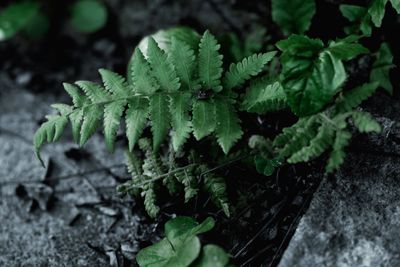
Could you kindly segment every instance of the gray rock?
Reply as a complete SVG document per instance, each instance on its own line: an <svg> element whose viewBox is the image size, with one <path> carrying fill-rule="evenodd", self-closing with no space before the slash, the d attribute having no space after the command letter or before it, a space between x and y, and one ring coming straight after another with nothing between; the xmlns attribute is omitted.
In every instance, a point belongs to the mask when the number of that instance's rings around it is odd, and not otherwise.
<svg viewBox="0 0 400 267"><path fill-rule="evenodd" d="M278 267L311 266L339 266L348 267L400 266L400 203L400 158L395 154L399 152L395 147L388 148L396 140L392 139L383 141L389 129L385 129L382 136L372 136L369 140L356 138L356 144L351 148L353 152L349 154L341 171L332 179L325 179L320 186L311 203L309 209L302 219ZM391 126L391 136L395 136L400 132ZM390 122L385 125L395 125ZM364 147L360 152L358 147Z"/></svg>

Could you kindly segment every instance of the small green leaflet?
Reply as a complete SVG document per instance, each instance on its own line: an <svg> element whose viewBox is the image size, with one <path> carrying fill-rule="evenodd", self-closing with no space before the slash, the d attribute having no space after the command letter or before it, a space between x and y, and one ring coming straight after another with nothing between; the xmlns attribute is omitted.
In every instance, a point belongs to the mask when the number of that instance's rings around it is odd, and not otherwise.
<svg viewBox="0 0 400 267"><path fill-rule="evenodd" d="M149 102L147 99L141 98L135 98L135 99L128 101L128 109L126 112L126 133L128 140L129 146L129 150L132 151L134 147L141 135L145 126L148 116L149 110L148 112Z"/></svg>
<svg viewBox="0 0 400 267"><path fill-rule="evenodd" d="M153 136L153 150L156 151L158 150L161 144L166 138L170 128L170 118L168 98L166 98L164 94L158 93L150 97L150 108L151 128Z"/></svg>
<svg viewBox="0 0 400 267"><path fill-rule="evenodd" d="M137 93L146 94L150 94L155 92L160 86L156 80L151 74L150 66L139 48L136 48L132 58L129 65L128 77L128 81L130 81L133 85L134 89Z"/></svg>
<svg viewBox="0 0 400 267"><path fill-rule="evenodd" d="M338 59L343 60L350 60L362 54L366 54L370 51L362 45L356 42L360 39L360 36L349 35L348 37L334 41L331 41L327 50L330 51L333 56Z"/></svg>
<svg viewBox="0 0 400 267"><path fill-rule="evenodd" d="M171 123L173 131L172 136L172 143L175 151L178 151L180 148L189 137L191 130L191 124L190 117L189 113L191 104L191 96L188 92L187 94L177 94L171 95L170 100Z"/></svg>
<svg viewBox="0 0 400 267"><path fill-rule="evenodd" d="M193 132L196 139L199 140L213 132L215 130L216 122L216 115L215 106L212 101L202 100L195 100L193 104Z"/></svg>
<svg viewBox="0 0 400 267"><path fill-rule="evenodd" d="M220 45L218 43L215 37L208 31L206 31L201 39L199 46L199 53L198 57L199 63L199 77L205 89L210 89L218 92L222 90L221 82L220 79L222 75L222 60L223 56L219 54Z"/></svg>
<svg viewBox="0 0 400 267"><path fill-rule="evenodd" d="M388 93L393 94L393 86L390 79L390 70L396 66L393 63L393 56L388 44L387 43L383 43L380 48L377 54L377 58L373 64L372 69L370 75L370 82L378 82L381 87L385 89Z"/></svg>
<svg viewBox="0 0 400 267"><path fill-rule="evenodd" d="M312 19L316 11L316 7L315 0L272 0L272 17L274 21L279 25L285 35L289 35L293 33L302 34L310 28Z"/></svg>
<svg viewBox="0 0 400 267"><path fill-rule="evenodd" d="M354 124L361 133L365 133L374 132L378 133L381 132L381 127L377 121L368 113L366 112L352 112L352 117Z"/></svg>

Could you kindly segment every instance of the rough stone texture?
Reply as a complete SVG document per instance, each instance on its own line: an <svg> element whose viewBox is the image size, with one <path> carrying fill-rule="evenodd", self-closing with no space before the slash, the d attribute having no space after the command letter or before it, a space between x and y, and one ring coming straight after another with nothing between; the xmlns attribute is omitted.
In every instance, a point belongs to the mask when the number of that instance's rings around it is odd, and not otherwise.
<svg viewBox="0 0 400 267"><path fill-rule="evenodd" d="M383 126L383 132L378 135L360 135L353 139L354 145L350 148L350 152L342 169L335 177L325 178L310 204L310 208L302 219L279 265L280 267L307 266L347 266L351 267L374 266L400 266L400 202L400 149L398 137L400 133L398 118L399 103L383 97L381 101L385 102L385 117L378 118Z"/></svg>

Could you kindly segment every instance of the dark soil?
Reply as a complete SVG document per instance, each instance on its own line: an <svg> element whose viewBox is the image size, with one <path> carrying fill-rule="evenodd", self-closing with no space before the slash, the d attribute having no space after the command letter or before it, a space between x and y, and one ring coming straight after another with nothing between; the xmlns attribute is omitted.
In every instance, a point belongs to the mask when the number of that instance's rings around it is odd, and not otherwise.
<svg viewBox="0 0 400 267"><path fill-rule="evenodd" d="M200 220L212 215L217 221L217 228L204 236L204 241L219 244L231 253L237 266L276 266L323 175L323 160L309 165L299 165L281 168L272 177L263 177L241 164L234 164L218 171L229 180L230 198L235 209L232 218L226 218L221 211L216 209L205 195L201 195L193 202L183 205L181 200L166 197L159 200L163 212L155 222L146 216L141 200L121 199L115 196L114 185L126 180L127 175L120 166L118 171L109 168L107 154L99 154L98 150L78 150L71 145L60 149L67 160L74 161L79 166L73 178L87 177L81 173L98 168L113 181L95 189L100 191L100 208L97 202L85 201L72 207L63 205L71 200L64 196L71 184L60 185L60 181L52 181L51 177L62 177L68 172L63 172L57 164L56 155L49 153L52 168L48 168L46 176L49 180L40 182L45 188L33 189L19 180L5 182L0 176L0 187L15 183L17 201L8 200L0 194L0 204L6 203L9 209L20 209L20 205L28 205L27 215L20 215L28 221L54 214L67 219L69 227L81 229L74 240L77 247L85 248L87 252L76 250L77 258L79 253L92 253L105 260L95 263L99 266L134 266L134 259L121 249L131 250L133 256L138 250L151 244L161 236L163 223L174 215L190 215ZM22 88L40 99L54 99L58 102L68 101L62 87L62 82L73 82L81 79L99 81L97 69L108 68L123 74L133 49L142 37L156 30L176 25L187 25L201 31L208 28L217 35L232 31L242 38L258 26L266 27L271 38L271 45L283 37L271 20L269 6L265 1L221 1L217 0L195 1L147 1L107 0L107 5L110 11L110 17L106 27L96 34L83 35L73 31L67 23L69 1L57 1L57 5L47 3L46 7L52 18L51 29L44 39L34 41L21 36L0 44L0 84L7 85L0 88L0 98L5 99L11 95L13 88ZM341 36L344 22L337 10L337 4L345 1L318 1L318 12L309 35L327 40L335 36ZM392 48L400 47L399 38L391 33L400 31L392 27L396 22L393 12L388 10L389 15L385 18L384 27L374 33L374 38L366 44L375 52L382 40L390 42ZM275 128L275 121L281 127L294 118L289 114L276 114L268 123L259 124L257 132ZM97 218L100 213L116 220L110 227L114 230L104 229L103 223L95 223L91 228L86 220L88 214ZM81 192L74 195L78 200L88 195L86 186L74 184ZM34 190L50 190L52 198L35 197ZM358 73L355 83L364 82L365 71L355 62ZM8 135L0 123L0 137ZM395 59L400 59L399 50L393 49ZM61 266L75 266L65 261ZM112 238L113 250L107 246ZM97 232L106 236L96 239ZM10 260L6 266L11 266L16 261ZM399 77L395 77L394 83L399 84ZM61 252L56 258L65 259ZM368 107L373 110L375 106L373 102ZM120 140L118 145L123 146L125 141ZM32 239L32 246L37 246L36 241ZM36 250L25 246L23 250ZM43 117L36 120L38 126ZM43 100L43 105L49 104Z"/></svg>

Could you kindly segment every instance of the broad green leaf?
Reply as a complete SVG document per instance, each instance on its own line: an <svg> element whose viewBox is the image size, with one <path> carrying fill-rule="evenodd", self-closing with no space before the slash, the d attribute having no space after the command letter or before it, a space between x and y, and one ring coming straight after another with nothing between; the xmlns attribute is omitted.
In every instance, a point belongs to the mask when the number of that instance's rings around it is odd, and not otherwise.
<svg viewBox="0 0 400 267"><path fill-rule="evenodd" d="M25 28L38 13L39 9L39 3L27 1L17 3L13 3L8 6L0 12L0 41L8 39L15 35L16 33Z"/></svg>
<svg viewBox="0 0 400 267"><path fill-rule="evenodd" d="M81 126L80 141L79 143L81 147L87 142L90 137L94 134L101 124L101 122L103 115L102 107L95 105L91 105L93 106L88 106L84 108L83 113L83 122Z"/></svg>
<svg viewBox="0 0 400 267"><path fill-rule="evenodd" d="M340 89L346 79L346 73L342 62L333 56L329 50L321 50L322 43L317 40L313 40L300 36L293 36L288 39L280 42L277 45L283 52L281 60L283 67L281 84L287 96L288 103L292 111L299 116L305 116L317 113L329 103Z"/></svg>
<svg viewBox="0 0 400 267"><path fill-rule="evenodd" d="M172 136L172 142L174 150L178 151L179 149L189 137L191 130L191 123L189 113L191 105L191 95L188 93L181 93L177 94L170 95L170 101L171 123L173 131Z"/></svg>
<svg viewBox="0 0 400 267"><path fill-rule="evenodd" d="M105 89L110 93L115 96L125 97L129 96L130 92L127 84L125 78L111 71L104 69L100 69L99 72L102 78L104 85Z"/></svg>
<svg viewBox="0 0 400 267"><path fill-rule="evenodd" d="M393 63L393 56L389 46L387 43L383 43L380 48L378 52L376 60L373 64L370 76L370 82L378 82L381 87L391 94L393 93L393 87L390 78L390 70L396 66Z"/></svg>
<svg viewBox="0 0 400 267"><path fill-rule="evenodd" d="M372 29L372 23L370 15L368 13L368 9L365 7L353 5L347 5L343 4L345 5L340 5L340 7L339 8L343 16L353 23L353 25L349 27L345 28L345 32L349 34L357 34L361 31L363 35L371 35Z"/></svg>
<svg viewBox="0 0 400 267"><path fill-rule="evenodd" d="M193 267L227 267L229 263L229 256L221 247L214 245L211 244L209 245L204 246L201 254L199 258L193 265Z"/></svg>
<svg viewBox="0 0 400 267"><path fill-rule="evenodd" d="M151 128L153 136L153 150L156 151L158 150L160 146L167 136L170 128L170 121L169 106L168 99L164 94L158 93L150 97L150 108Z"/></svg>
<svg viewBox="0 0 400 267"><path fill-rule="evenodd" d="M222 74L222 60L223 56L219 54L220 45L218 43L215 37L207 30L202 37L199 46L199 53L198 57L199 66L198 64L199 72L199 76L200 80L205 88L203 89L211 89L217 92L221 91L222 87L220 81Z"/></svg>
<svg viewBox="0 0 400 267"><path fill-rule="evenodd" d="M180 41L173 37L170 50L170 55L171 59L174 64L177 73L180 79L183 89L193 91L198 89L198 85L197 81L193 77L195 70L197 66L196 59L194 52L190 47L190 46Z"/></svg>
<svg viewBox="0 0 400 267"><path fill-rule="evenodd" d="M179 89L180 85L179 79L176 73L172 64L168 59L167 55L164 51L159 48L156 42L153 38L149 38L148 45L148 58L152 71L153 76L157 79L161 87L161 90L165 92L175 92Z"/></svg>
<svg viewBox="0 0 400 267"><path fill-rule="evenodd" d="M200 255L201 245L199 239L195 236L191 236L184 241L180 243L173 247L171 241L166 238L155 244L140 251L137 256L136 259L140 267L187 267Z"/></svg>
<svg viewBox="0 0 400 267"><path fill-rule="evenodd" d="M92 33L97 31L101 29L106 24L108 15L107 10L105 6L101 1L93 0L79 0L73 4L72 9L71 23L75 29L81 32L86 33Z"/></svg>
<svg viewBox="0 0 400 267"><path fill-rule="evenodd" d="M274 80L270 81L267 79L262 79L252 83L250 87L247 91L244 97L241 105L241 109L246 111L255 113L262 114L269 112L277 111L283 109L287 107L286 99L286 95L282 87L279 82Z"/></svg>
<svg viewBox="0 0 400 267"><path fill-rule="evenodd" d="M128 109L126 112L126 133L129 145L129 150L132 151L135 145L142 134L144 128L148 117L149 111L149 100L142 98L136 98L128 101Z"/></svg>
<svg viewBox="0 0 400 267"><path fill-rule="evenodd" d="M128 80L134 85L134 89L137 93L146 94L151 94L155 92L160 86L154 77L152 76L150 67L144 56L139 48L136 48L131 60L129 67L128 76Z"/></svg>
<svg viewBox="0 0 400 267"><path fill-rule="evenodd" d="M175 241L176 240L180 240L185 239L191 236L196 235L207 232L214 228L215 224L215 220L213 218L209 217L200 224L191 217L179 216L175 218L168 221L165 225L165 235L171 242L173 246Z"/></svg>
<svg viewBox="0 0 400 267"><path fill-rule="evenodd" d="M219 144L222 148L226 155L232 147L240 138L243 134L243 132L240 125L240 121L230 100L224 99L218 98L220 99L215 99L216 113L216 126L215 133L216 131L217 140Z"/></svg>
<svg viewBox="0 0 400 267"><path fill-rule="evenodd" d="M223 81L224 81L224 85L227 89L231 89L240 86L247 80L254 76L258 75L262 71L264 66L270 61L271 61L276 54L276 51L266 53L262 54L255 54L242 60L241 62L235 64L231 64L229 71L225 75Z"/></svg>
<svg viewBox="0 0 400 267"><path fill-rule="evenodd" d="M316 7L315 0L272 0L272 17L274 21L279 25L285 35L289 35L293 33L302 34L310 28L312 19L316 11Z"/></svg>
<svg viewBox="0 0 400 267"><path fill-rule="evenodd" d="M216 122L216 115L215 106L212 101L204 100L195 100L193 104L193 112L192 110L193 117L192 122L194 135L197 140L199 140L213 132L215 130Z"/></svg>
<svg viewBox="0 0 400 267"><path fill-rule="evenodd" d="M118 129L119 129L120 121L126 105L126 100L118 100L120 101L115 101L105 105L104 110L104 134L106 145L109 151L113 151L114 144Z"/></svg>

